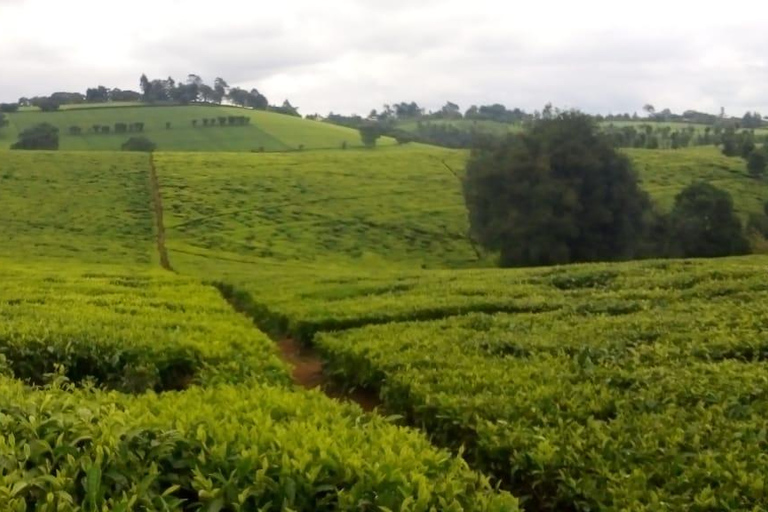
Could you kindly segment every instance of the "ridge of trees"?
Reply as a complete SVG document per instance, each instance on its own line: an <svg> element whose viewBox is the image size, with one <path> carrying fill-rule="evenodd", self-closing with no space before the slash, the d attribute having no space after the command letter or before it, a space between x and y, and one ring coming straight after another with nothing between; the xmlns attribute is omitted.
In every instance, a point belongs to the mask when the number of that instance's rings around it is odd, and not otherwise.
<svg viewBox="0 0 768 512"><path fill-rule="evenodd" d="M297 107L293 106L287 98L281 105L270 105L266 96L253 87L250 91L237 87L232 87L221 77L216 78L213 84L207 84L199 75L189 74L185 81L177 81L171 77L164 79L150 79L143 73L139 80L140 91L126 90L115 88L110 89L102 85L86 89L85 94L77 92L55 92L49 96L23 97L16 103L0 104L0 111L9 113L17 111L21 107L35 106L44 111L57 111L62 105L119 102L139 102L153 104L187 105L194 103L217 104L229 104L250 109L270 111L300 117Z"/></svg>

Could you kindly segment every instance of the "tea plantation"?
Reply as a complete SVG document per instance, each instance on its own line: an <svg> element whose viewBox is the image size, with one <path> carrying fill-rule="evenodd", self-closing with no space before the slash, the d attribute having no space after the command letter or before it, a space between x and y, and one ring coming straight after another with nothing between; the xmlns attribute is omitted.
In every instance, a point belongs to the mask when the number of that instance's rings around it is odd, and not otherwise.
<svg viewBox="0 0 768 512"><path fill-rule="evenodd" d="M429 511L766 510L768 503L765 417L768 412L767 256L681 261L652 261L513 270L494 269L495 255L479 248L470 236L460 183L467 152L381 141L377 150L361 150L358 132L272 113L253 112L248 126L193 126L192 121L236 110L228 107L126 107L14 113L0 143L6 147L17 130L44 117L62 129L62 152L0 152L0 509L52 511L139 510ZM674 195L692 181L705 180L731 191L740 217L761 211L768 194L765 182L750 178L741 159L724 157L713 147L669 151L629 150L643 184L662 210L670 208ZM275 342L288 338L320 352L328 384L375 393L382 403L376 412L301 386ZM66 134L69 125L114 124L120 120L143 120L159 151L153 154L117 152L122 134ZM170 270L161 269L158 248L167 252Z"/></svg>

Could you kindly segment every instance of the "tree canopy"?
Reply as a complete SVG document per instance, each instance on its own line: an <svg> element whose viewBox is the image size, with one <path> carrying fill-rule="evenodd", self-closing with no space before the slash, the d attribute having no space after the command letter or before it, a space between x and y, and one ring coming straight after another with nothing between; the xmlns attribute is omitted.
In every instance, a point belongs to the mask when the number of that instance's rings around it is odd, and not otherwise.
<svg viewBox="0 0 768 512"><path fill-rule="evenodd" d="M47 123L42 123L29 128L20 133L18 141L11 146L11 149L18 150L58 150L59 146L59 129L52 125Z"/></svg>
<svg viewBox="0 0 768 512"><path fill-rule="evenodd" d="M744 235L741 221L735 213L732 199L729 193L705 182L698 182L689 186L676 196L674 205L670 218L672 240L676 255L684 257L716 257L749 253L750 246Z"/></svg>
<svg viewBox="0 0 768 512"><path fill-rule="evenodd" d="M618 153L589 116L580 113L555 111L535 122L528 132L507 138L502 142L474 150L468 163L464 189L473 235L487 248L500 251L502 266L546 265L585 261L630 259L641 251L645 228L650 212L650 199L639 187L637 177L626 157Z"/></svg>

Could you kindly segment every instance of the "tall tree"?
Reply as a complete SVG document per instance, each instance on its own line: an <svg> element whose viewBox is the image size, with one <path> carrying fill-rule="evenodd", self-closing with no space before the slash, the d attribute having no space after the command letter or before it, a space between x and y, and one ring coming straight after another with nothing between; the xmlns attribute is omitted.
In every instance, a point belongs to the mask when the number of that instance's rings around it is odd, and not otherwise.
<svg viewBox="0 0 768 512"><path fill-rule="evenodd" d="M741 222L734 210L732 198L729 193L705 182L699 182L689 186L676 196L670 219L672 239L677 255L685 257L715 257L731 255L745 254L749 252L749 244L744 236Z"/></svg>
<svg viewBox="0 0 768 512"><path fill-rule="evenodd" d="M227 95L229 91L229 86L225 80L221 77L217 77L214 82L214 101L220 104Z"/></svg>
<svg viewBox="0 0 768 512"><path fill-rule="evenodd" d="M615 260L628 259L640 253L650 208L648 196L639 187L637 177L626 157L615 150L606 136L601 133L593 120L581 113L555 111L551 119L537 120L528 132L473 151L467 166L464 188L472 232L485 247L500 251L502 266L548 265L582 261Z"/></svg>

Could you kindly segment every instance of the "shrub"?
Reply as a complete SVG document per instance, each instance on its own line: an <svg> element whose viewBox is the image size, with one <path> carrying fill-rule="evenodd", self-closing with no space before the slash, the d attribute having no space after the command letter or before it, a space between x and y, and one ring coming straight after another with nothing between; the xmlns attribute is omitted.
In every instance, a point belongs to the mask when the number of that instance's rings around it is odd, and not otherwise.
<svg viewBox="0 0 768 512"><path fill-rule="evenodd" d="M153 152L156 148L156 144L147 138L142 136L138 137L132 137L121 146L123 151L149 152Z"/></svg>
<svg viewBox="0 0 768 512"><path fill-rule="evenodd" d="M716 257L749 253L749 244L744 235L741 222L734 211L733 202L729 193L705 182L699 182L689 186L676 196L674 206L670 216L672 239L677 255L685 257Z"/></svg>
<svg viewBox="0 0 768 512"><path fill-rule="evenodd" d="M59 129L52 125L47 123L43 123L34 126L23 131L19 134L19 140L11 146L11 149L18 150L58 150L59 146Z"/></svg>

